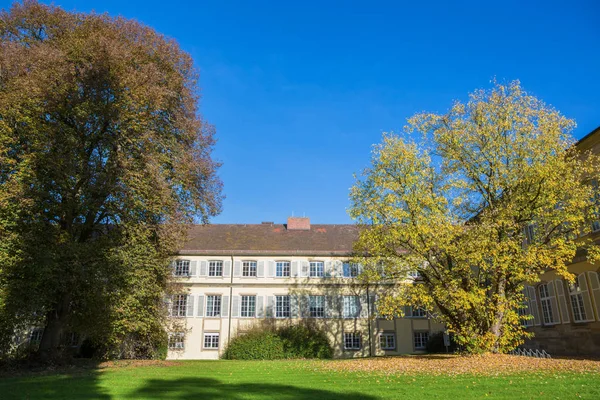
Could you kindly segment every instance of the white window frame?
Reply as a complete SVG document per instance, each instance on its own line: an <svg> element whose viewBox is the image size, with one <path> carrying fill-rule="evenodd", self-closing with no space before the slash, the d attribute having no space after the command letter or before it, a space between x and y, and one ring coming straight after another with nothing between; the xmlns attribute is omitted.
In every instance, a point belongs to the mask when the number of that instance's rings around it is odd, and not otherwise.
<svg viewBox="0 0 600 400"><path fill-rule="evenodd" d="M411 317L416 318L426 318L427 316L427 312L424 308L420 307L411 307Z"/></svg>
<svg viewBox="0 0 600 400"><path fill-rule="evenodd" d="M43 337L44 328L35 328L30 332L29 343L32 345L38 345L41 343L42 335Z"/></svg>
<svg viewBox="0 0 600 400"><path fill-rule="evenodd" d="M396 337L395 333L388 332L384 332L380 334L379 343L380 341L380 348L383 350L396 350Z"/></svg>
<svg viewBox="0 0 600 400"><path fill-rule="evenodd" d="M550 296L548 286L551 283L547 283L539 285L538 290L542 312L542 320L544 325L556 325L556 322L554 322L555 312L552 305L554 297Z"/></svg>
<svg viewBox="0 0 600 400"><path fill-rule="evenodd" d="M217 350L219 349L220 341L220 334L217 332L206 332L205 334L204 332L203 343L203 349L212 350Z"/></svg>
<svg viewBox="0 0 600 400"><path fill-rule="evenodd" d="M168 349L171 350L183 350L185 347L185 333L183 332L172 332L174 333L169 333L168 338Z"/></svg>
<svg viewBox="0 0 600 400"><path fill-rule="evenodd" d="M240 304L240 318L254 318L256 315L256 295L241 295Z"/></svg>
<svg viewBox="0 0 600 400"><path fill-rule="evenodd" d="M427 343L429 339L429 332L427 331L414 331L413 334L413 345L415 350L425 350L426 348Z"/></svg>
<svg viewBox="0 0 600 400"><path fill-rule="evenodd" d="M213 317L214 318L221 317L222 311L222 295L206 295L206 306L205 315L209 318Z"/></svg>
<svg viewBox="0 0 600 400"><path fill-rule="evenodd" d="M325 265L323 261L311 261L309 264L309 277L316 278L323 278L325 275Z"/></svg>
<svg viewBox="0 0 600 400"><path fill-rule="evenodd" d="M358 332L345 332L344 335L344 349L347 350L360 350L362 347L362 341L361 334Z"/></svg>
<svg viewBox="0 0 600 400"><path fill-rule="evenodd" d="M247 261L242 261L242 277L257 277L257 261L249 260L245 260Z"/></svg>
<svg viewBox="0 0 600 400"><path fill-rule="evenodd" d="M587 316L585 310L584 300L582 292L577 277L573 283L569 284L569 294L571 309L573 315L573 319L575 323L587 322Z"/></svg>
<svg viewBox="0 0 600 400"><path fill-rule="evenodd" d="M223 275L223 261L221 260L211 260L210 262L209 260L208 271L208 276L211 277L222 277Z"/></svg>
<svg viewBox="0 0 600 400"><path fill-rule="evenodd" d="M347 262L343 262L342 265L342 274L343 278L355 278L359 276L360 265L356 263Z"/></svg>
<svg viewBox="0 0 600 400"><path fill-rule="evenodd" d="M173 272L174 276L182 277L186 277L190 276L190 260L184 259L179 259L175 261L175 268Z"/></svg>
<svg viewBox="0 0 600 400"><path fill-rule="evenodd" d="M343 318L358 318L360 315L360 296L350 295L352 296L343 296Z"/></svg>
<svg viewBox="0 0 600 400"><path fill-rule="evenodd" d="M279 318L283 319L287 318L291 318L291 297L288 295L275 295L275 318Z"/></svg>
<svg viewBox="0 0 600 400"><path fill-rule="evenodd" d="M310 318L325 318L325 296L321 295L309 295L309 314Z"/></svg>
<svg viewBox="0 0 600 400"><path fill-rule="evenodd" d="M171 317L175 317L177 318L182 317L186 317L187 313L187 298L188 298L187 294L173 294L171 300Z"/></svg>
<svg viewBox="0 0 600 400"><path fill-rule="evenodd" d="M289 261L276 261L275 270L275 277L280 278L287 278L291 276L291 262Z"/></svg>

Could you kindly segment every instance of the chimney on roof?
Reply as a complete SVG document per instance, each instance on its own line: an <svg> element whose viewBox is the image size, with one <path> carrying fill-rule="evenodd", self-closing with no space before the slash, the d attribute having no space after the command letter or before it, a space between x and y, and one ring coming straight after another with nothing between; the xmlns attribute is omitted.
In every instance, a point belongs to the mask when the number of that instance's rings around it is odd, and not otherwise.
<svg viewBox="0 0 600 400"><path fill-rule="evenodd" d="M288 217L287 224L287 230L310 230L310 218L308 217Z"/></svg>

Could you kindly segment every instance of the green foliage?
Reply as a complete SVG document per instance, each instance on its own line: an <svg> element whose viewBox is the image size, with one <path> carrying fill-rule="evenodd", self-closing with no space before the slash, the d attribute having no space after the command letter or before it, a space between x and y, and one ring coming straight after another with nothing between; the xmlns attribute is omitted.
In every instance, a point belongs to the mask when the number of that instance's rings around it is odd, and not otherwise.
<svg viewBox="0 0 600 400"><path fill-rule="evenodd" d="M33 326L45 327L39 352L49 355L60 350L61 336L73 331L97 344L100 357L155 357L166 324L163 297L170 287L169 260L185 241L186 225L198 219L204 222L220 211L221 184L216 174L218 166L211 158L214 130L198 116L197 76L191 57L180 49L177 43L136 22L106 15L72 13L31 0L25 0L0 13L0 234L0 355L9 352L13 332Z"/></svg>
<svg viewBox="0 0 600 400"><path fill-rule="evenodd" d="M359 260L366 265L364 279L377 280L390 277L405 283L389 291L377 307L381 314L392 316L404 305L421 306L433 311L467 352L506 352L521 344L528 334L523 327L523 319L517 312L524 302L523 284L536 282L543 271L552 270L569 281L573 279L567 268L579 249L585 249L591 262L598 258L598 247L585 234L590 232L592 220L597 219L597 206L590 178L600 175L599 157L576 148L571 132L575 123L523 90L517 81L505 85L496 83L492 89L474 91L467 103L456 102L446 114L423 113L410 117L404 135L386 134L373 151L372 164L357 181L351 192L351 215L362 228L356 251L369 256ZM415 283L407 277L410 271L418 271L422 278Z"/></svg>
<svg viewBox="0 0 600 400"><path fill-rule="evenodd" d="M332 358L333 354L333 350L325 332L309 326L300 324L283 327L278 329L277 334L283 341L284 350L286 358L312 358L325 359Z"/></svg>
<svg viewBox="0 0 600 400"><path fill-rule="evenodd" d="M323 359L332 358L333 350L325 332L303 324L283 326L277 329L270 326L258 326L232 339L224 352L223 358L227 359L248 360L256 360L261 359L265 360L303 358L316 358Z"/></svg>
<svg viewBox="0 0 600 400"><path fill-rule="evenodd" d="M286 358L284 347L284 341L273 331L269 329L255 329L231 339L222 357L231 360L273 360Z"/></svg>

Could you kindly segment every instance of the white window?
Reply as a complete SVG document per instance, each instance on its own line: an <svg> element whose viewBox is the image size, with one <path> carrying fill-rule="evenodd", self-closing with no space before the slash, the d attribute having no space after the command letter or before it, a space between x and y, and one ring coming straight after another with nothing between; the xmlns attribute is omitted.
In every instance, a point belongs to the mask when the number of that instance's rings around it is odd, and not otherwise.
<svg viewBox="0 0 600 400"><path fill-rule="evenodd" d="M221 296L219 295L209 295L205 298L207 298L206 311L206 316L209 317L219 317L221 314Z"/></svg>
<svg viewBox="0 0 600 400"><path fill-rule="evenodd" d="M278 261L276 264L276 276L279 277L290 277L290 262L288 261Z"/></svg>
<svg viewBox="0 0 600 400"><path fill-rule="evenodd" d="M393 333L384 333L380 334L380 346L382 350L395 350L396 346L395 334Z"/></svg>
<svg viewBox="0 0 600 400"><path fill-rule="evenodd" d="M343 296L343 318L358 318L360 309L360 301L359 296Z"/></svg>
<svg viewBox="0 0 600 400"><path fill-rule="evenodd" d="M359 265L355 263L346 262L344 263L343 264L343 277L346 278L354 278L358 276L359 274Z"/></svg>
<svg viewBox="0 0 600 400"><path fill-rule="evenodd" d="M584 303L584 298L577 278L574 283L569 285L569 292L571 304L574 320L576 322L583 322L587 320L586 315Z"/></svg>
<svg viewBox="0 0 600 400"><path fill-rule="evenodd" d="M310 277L323 277L324 275L324 263L319 261L312 261L314 262L310 262Z"/></svg>
<svg viewBox="0 0 600 400"><path fill-rule="evenodd" d="M290 298L289 294L284 296L275 296L276 298L276 315L275 313L276 318L289 318L291 315Z"/></svg>
<svg viewBox="0 0 600 400"><path fill-rule="evenodd" d="M43 328L36 328L32 330L30 337L30 344L35 345L39 345L41 341L44 330Z"/></svg>
<svg viewBox="0 0 600 400"><path fill-rule="evenodd" d="M187 309L187 295L184 294L172 295L171 314L172 317L185 317Z"/></svg>
<svg viewBox="0 0 600 400"><path fill-rule="evenodd" d="M429 332L414 332L414 349L416 350L420 350L425 349L429 338Z"/></svg>
<svg viewBox="0 0 600 400"><path fill-rule="evenodd" d="M181 332L176 332L178 333L173 333L169 334L169 338L168 345L169 349L175 350L179 350L184 349L184 342L185 334Z"/></svg>
<svg viewBox="0 0 600 400"><path fill-rule="evenodd" d="M243 261L242 266L242 276L245 277L256 277L257 275L257 262L255 261Z"/></svg>
<svg viewBox="0 0 600 400"><path fill-rule="evenodd" d="M223 272L223 262L221 261L209 261L209 273L208 275L212 277L218 277L222 276Z"/></svg>
<svg viewBox="0 0 600 400"><path fill-rule="evenodd" d="M539 286L540 301L542 308L542 315L544 324L550 325L554 323L555 319L554 318L554 312L552 306L553 298L550 294L547 284L543 284Z"/></svg>
<svg viewBox="0 0 600 400"><path fill-rule="evenodd" d="M311 318L323 318L325 315L325 296L314 296L310 295L309 298L309 310Z"/></svg>
<svg viewBox="0 0 600 400"><path fill-rule="evenodd" d="M252 295L244 295L242 296L241 297L241 317L255 317L256 307L256 296Z"/></svg>
<svg viewBox="0 0 600 400"><path fill-rule="evenodd" d="M204 336L204 348L209 349L218 349L219 347L219 333L205 333Z"/></svg>
<svg viewBox="0 0 600 400"><path fill-rule="evenodd" d="M417 279L422 277L421 273L420 272L415 270L412 270L408 272L408 276L413 279Z"/></svg>
<svg viewBox="0 0 600 400"><path fill-rule="evenodd" d="M361 340L360 333L356 332L351 332L353 333L344 333L344 349L348 349L357 350L361 348Z"/></svg>
<svg viewBox="0 0 600 400"><path fill-rule="evenodd" d="M174 273L175 276L189 276L190 274L190 261L188 260L176 260L175 268Z"/></svg>

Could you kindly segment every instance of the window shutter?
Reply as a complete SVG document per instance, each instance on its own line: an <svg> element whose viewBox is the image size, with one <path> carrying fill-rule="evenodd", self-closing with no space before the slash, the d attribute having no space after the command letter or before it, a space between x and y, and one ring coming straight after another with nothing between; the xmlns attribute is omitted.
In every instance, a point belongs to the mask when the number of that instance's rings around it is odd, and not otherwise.
<svg viewBox="0 0 600 400"><path fill-rule="evenodd" d="M233 296L232 299L232 318L236 318L239 317L240 313L239 314L240 308L240 296Z"/></svg>
<svg viewBox="0 0 600 400"><path fill-rule="evenodd" d="M204 315L204 297L206 296L200 295L198 297L197 317L203 317Z"/></svg>
<svg viewBox="0 0 600 400"><path fill-rule="evenodd" d="M301 318L309 318L310 316L310 295L299 296L299 305L300 311L299 313Z"/></svg>
<svg viewBox="0 0 600 400"><path fill-rule="evenodd" d="M257 277L264 277L265 269L265 262L263 261L259 261L257 264Z"/></svg>
<svg viewBox="0 0 600 400"><path fill-rule="evenodd" d="M328 318L333 318L333 310L334 312L333 301L332 296L328 295L326 296L325 297L325 305L324 303L325 311L325 317Z"/></svg>
<svg viewBox="0 0 600 400"><path fill-rule="evenodd" d="M268 296L267 298L266 317L269 318L273 318L275 313L274 312L275 301L274 296Z"/></svg>
<svg viewBox="0 0 600 400"><path fill-rule="evenodd" d="M309 275L309 270L310 266L308 262L304 261L300 261L301 269L301 276L304 277L308 277Z"/></svg>
<svg viewBox="0 0 600 400"><path fill-rule="evenodd" d="M333 274L333 270L332 272L333 267L333 263L330 261L326 261L324 264L324 277L327 278L331 278Z"/></svg>
<svg viewBox="0 0 600 400"><path fill-rule="evenodd" d="M343 271L342 273L343 277L350 277L350 264L348 263L344 263L342 267Z"/></svg>
<svg viewBox="0 0 600 400"><path fill-rule="evenodd" d="M268 265L268 276L271 277L275 277L275 265L274 261L267 261Z"/></svg>
<svg viewBox="0 0 600 400"><path fill-rule="evenodd" d="M369 304L367 295L362 295L358 298L360 298L359 315L360 318L368 318L368 308Z"/></svg>
<svg viewBox="0 0 600 400"><path fill-rule="evenodd" d="M169 267L170 269L172 274L175 275L176 266L177 262L177 260L173 260L169 263Z"/></svg>
<svg viewBox="0 0 600 400"><path fill-rule="evenodd" d="M555 289L553 281L551 281L547 283L548 291L549 296L550 296L552 308L552 316L553 318L552 323L556 324L560 323L559 308L555 291Z"/></svg>
<svg viewBox="0 0 600 400"><path fill-rule="evenodd" d="M523 304L524 314L531 317L532 313L530 303L528 288L527 286L524 286L522 290L523 298ZM533 326L534 321L532 320L534 319L527 319L522 321L522 324L527 327Z"/></svg>
<svg viewBox="0 0 600 400"><path fill-rule="evenodd" d="M229 296L222 296L221 311L221 317L225 317L224 318L229 316Z"/></svg>
<svg viewBox="0 0 600 400"><path fill-rule="evenodd" d="M225 277L229 277L231 274L231 261L228 260L223 263L223 276Z"/></svg>
<svg viewBox="0 0 600 400"><path fill-rule="evenodd" d="M536 295L536 291L534 287L530 286L527 287L528 290L530 302L530 310L534 318L533 320L534 324L534 325L538 326L541 324L538 305Z"/></svg>
<svg viewBox="0 0 600 400"><path fill-rule="evenodd" d="M207 275L207 268L208 264L207 261L202 260L200 263L199 276L203 276L203 277Z"/></svg>
<svg viewBox="0 0 600 400"><path fill-rule="evenodd" d="M335 262L334 260L334 276L341 277L343 276L343 264L340 260L336 260Z"/></svg>
<svg viewBox="0 0 600 400"><path fill-rule="evenodd" d="M555 280L556 291L558 299L562 321L564 323L569 323L570 321L569 313L565 295L564 285L562 280Z"/></svg>
<svg viewBox="0 0 600 400"><path fill-rule="evenodd" d="M578 276L578 282L581 289L582 297L583 297L584 307L586 315L586 321L594 321L594 315L589 292L586 278L585 277L585 273L583 273Z"/></svg>
<svg viewBox="0 0 600 400"><path fill-rule="evenodd" d="M195 277L197 274L197 261L190 261L190 276Z"/></svg>
<svg viewBox="0 0 600 400"><path fill-rule="evenodd" d="M294 295L290 295L290 312L291 318L298 318L298 314L299 302L298 296Z"/></svg>
<svg viewBox="0 0 600 400"><path fill-rule="evenodd" d="M264 297L262 296L257 296L256 299L256 317L259 318L264 318Z"/></svg>
<svg viewBox="0 0 600 400"><path fill-rule="evenodd" d="M166 306L167 310L167 314L168 316L172 316L172 300L171 296L165 296L164 298L164 302Z"/></svg>
<svg viewBox="0 0 600 400"><path fill-rule="evenodd" d="M369 303L370 308L370 312L372 317L376 318L377 314L377 306L376 308L377 302L377 295L375 294L369 296L369 300L370 304Z"/></svg>
<svg viewBox="0 0 600 400"><path fill-rule="evenodd" d="M193 317L194 315L194 296L190 295L188 295L186 301L186 316L189 317Z"/></svg>
<svg viewBox="0 0 600 400"><path fill-rule="evenodd" d="M298 261L293 261L291 264L291 276L293 277L297 277L298 275Z"/></svg>
<svg viewBox="0 0 600 400"><path fill-rule="evenodd" d="M599 274L594 271L589 271L587 272L590 283L590 291L594 300L596 311L596 319L600 322L600 281Z"/></svg>
<svg viewBox="0 0 600 400"><path fill-rule="evenodd" d="M234 261L234 277L238 277L241 276L241 261Z"/></svg>

